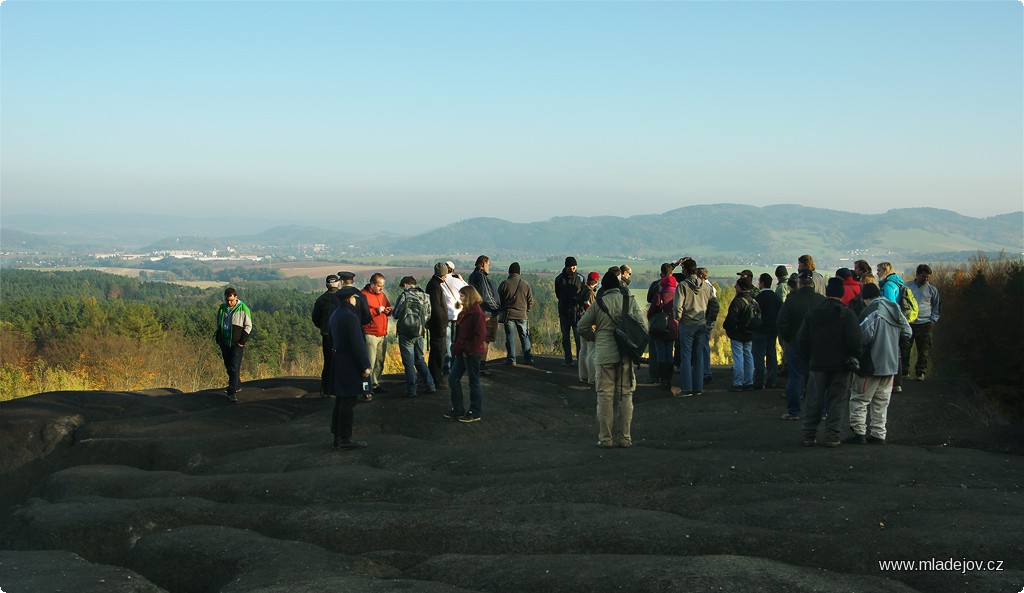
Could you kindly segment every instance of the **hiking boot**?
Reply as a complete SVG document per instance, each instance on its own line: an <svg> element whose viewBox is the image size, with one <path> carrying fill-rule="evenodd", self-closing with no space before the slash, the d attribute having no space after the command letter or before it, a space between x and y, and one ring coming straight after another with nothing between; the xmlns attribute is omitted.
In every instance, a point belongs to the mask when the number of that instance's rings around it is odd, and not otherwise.
<svg viewBox="0 0 1024 593"><path fill-rule="evenodd" d="M236 394L232 393L227 396L228 401L232 403L237 403L237 399Z"/></svg>
<svg viewBox="0 0 1024 593"><path fill-rule="evenodd" d="M809 437L804 437L802 441L802 444L807 447L812 447L816 445L816 439L813 435Z"/></svg>
<svg viewBox="0 0 1024 593"><path fill-rule="evenodd" d="M842 438L842 442L848 444L866 444L867 442L865 435L855 433L843 439Z"/></svg>
<svg viewBox="0 0 1024 593"><path fill-rule="evenodd" d="M333 445L334 449L345 450L358 449L367 447L368 443L361 441L354 441L350 438L335 438Z"/></svg>
<svg viewBox="0 0 1024 593"><path fill-rule="evenodd" d="M824 444L825 447L832 448L839 447L842 442L838 436L829 436L826 440Z"/></svg>
<svg viewBox="0 0 1024 593"><path fill-rule="evenodd" d="M866 437L866 443L869 444L885 445L887 441L883 438L876 437L874 436L870 435Z"/></svg>
<svg viewBox="0 0 1024 593"><path fill-rule="evenodd" d="M694 391L692 392L691 392L690 396L702 396L704 392L700 391Z"/></svg>
<svg viewBox="0 0 1024 593"><path fill-rule="evenodd" d="M465 414L459 413L452 409L451 409L443 414L444 418L453 420L457 420L463 417Z"/></svg>
<svg viewBox="0 0 1024 593"><path fill-rule="evenodd" d="M924 381L925 377L925 373L919 373L915 376L914 380L917 381Z"/></svg>
<svg viewBox="0 0 1024 593"><path fill-rule="evenodd" d="M368 402L372 401L373 397L371 393L365 393L357 397L357 403L362 402Z"/></svg>
<svg viewBox="0 0 1024 593"><path fill-rule="evenodd" d="M630 448L632 445L631 441L621 441L618 443L618 447L623 448Z"/></svg>
<svg viewBox="0 0 1024 593"><path fill-rule="evenodd" d="M458 418L459 422L466 423L480 422L481 418L477 413L470 411L463 415L462 417Z"/></svg>
<svg viewBox="0 0 1024 593"><path fill-rule="evenodd" d="M898 385L893 388L893 393L902 393L903 389L901 388L903 387Z"/></svg>
<svg viewBox="0 0 1024 593"><path fill-rule="evenodd" d="M606 442L598 441L597 446L601 448L610 449L614 446L612 442Z"/></svg>
<svg viewBox="0 0 1024 593"><path fill-rule="evenodd" d="M788 413L784 413L781 417L782 420L792 421L799 420L801 416L797 415L794 415L790 414L787 412Z"/></svg>

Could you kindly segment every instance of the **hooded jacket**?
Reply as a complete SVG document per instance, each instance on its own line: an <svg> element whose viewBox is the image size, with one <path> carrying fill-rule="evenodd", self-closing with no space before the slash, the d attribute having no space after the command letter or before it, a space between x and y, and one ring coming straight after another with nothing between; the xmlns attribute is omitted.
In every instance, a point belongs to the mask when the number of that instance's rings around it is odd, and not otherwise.
<svg viewBox="0 0 1024 593"><path fill-rule="evenodd" d="M898 303L899 299L899 291L905 284L902 278L897 273L892 273L879 282L879 286L882 297L894 303Z"/></svg>
<svg viewBox="0 0 1024 593"><path fill-rule="evenodd" d="M862 347L869 349L873 370L872 376L888 376L895 375L899 372L900 340L910 340L913 332L898 305L883 298L876 298L871 301L865 310L867 314L860 324Z"/></svg>
<svg viewBox="0 0 1024 593"><path fill-rule="evenodd" d="M708 303L712 296L711 285L695 275L687 277L683 282L678 283L673 303L673 315L680 323L693 324L702 324L706 322L706 312Z"/></svg>

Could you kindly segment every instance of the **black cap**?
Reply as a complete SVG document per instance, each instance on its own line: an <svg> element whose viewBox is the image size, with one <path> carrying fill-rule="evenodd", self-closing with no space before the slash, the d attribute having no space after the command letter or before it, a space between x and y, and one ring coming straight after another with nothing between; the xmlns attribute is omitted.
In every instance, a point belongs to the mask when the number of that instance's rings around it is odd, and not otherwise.
<svg viewBox="0 0 1024 593"><path fill-rule="evenodd" d="M333 274L326 276L326 284L329 285L340 282L340 280L338 276Z"/></svg>
<svg viewBox="0 0 1024 593"><path fill-rule="evenodd" d="M337 276L342 280L346 280L350 281L355 279L355 273L347 271L338 271Z"/></svg>
<svg viewBox="0 0 1024 593"><path fill-rule="evenodd" d="M575 257L569 256L564 259L566 260L565 261L564 266L566 267L577 266L577 261Z"/></svg>
<svg viewBox="0 0 1024 593"><path fill-rule="evenodd" d="M745 269L737 273L737 275L742 277L753 278L753 273L750 269Z"/></svg>

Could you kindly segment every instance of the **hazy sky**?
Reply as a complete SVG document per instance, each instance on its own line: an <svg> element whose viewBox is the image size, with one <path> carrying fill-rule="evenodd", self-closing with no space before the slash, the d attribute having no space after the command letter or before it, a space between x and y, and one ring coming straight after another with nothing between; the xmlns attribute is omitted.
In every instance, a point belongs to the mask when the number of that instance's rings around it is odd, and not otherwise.
<svg viewBox="0 0 1024 593"><path fill-rule="evenodd" d="M480 215L530 222L564 214L633 216L701 203L798 204L874 213L897 207L933 206L979 217L1024 209L1024 10L1020 1L964 2L220 2L185 1L77 2L7 0L0 7L0 134L2 213L120 211L219 216L232 212L283 220L392 221L404 231Z"/></svg>

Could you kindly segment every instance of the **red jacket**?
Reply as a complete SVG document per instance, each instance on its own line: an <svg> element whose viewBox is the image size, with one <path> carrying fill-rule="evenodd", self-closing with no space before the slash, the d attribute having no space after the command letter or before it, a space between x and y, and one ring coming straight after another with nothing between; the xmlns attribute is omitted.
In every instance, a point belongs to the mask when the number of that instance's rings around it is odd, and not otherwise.
<svg viewBox="0 0 1024 593"><path fill-rule="evenodd" d="M861 286L860 282L852 277L847 277L843 279L844 296L841 299L842 303L848 307L853 299L860 295L861 290Z"/></svg>
<svg viewBox="0 0 1024 593"><path fill-rule="evenodd" d="M478 304L461 312L457 320L456 338L452 344L452 356L484 355L486 351L485 334L486 330L483 310Z"/></svg>
<svg viewBox="0 0 1024 593"><path fill-rule="evenodd" d="M387 317L388 313L379 311L382 306L390 309L391 305L386 295L382 292L379 294L375 294L365 287L361 292L365 297L370 310L372 322L363 326L363 333L369 335L381 337L386 336L388 324Z"/></svg>

